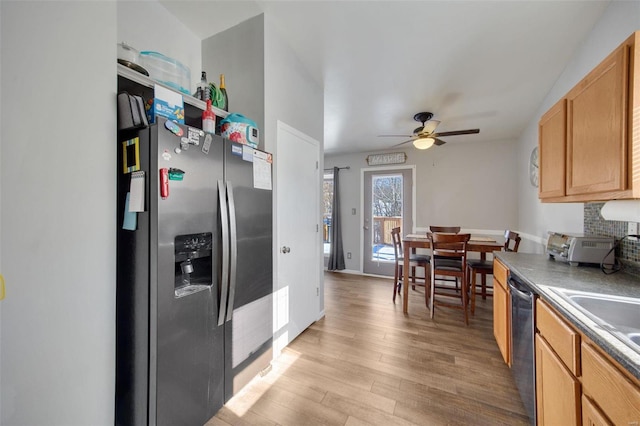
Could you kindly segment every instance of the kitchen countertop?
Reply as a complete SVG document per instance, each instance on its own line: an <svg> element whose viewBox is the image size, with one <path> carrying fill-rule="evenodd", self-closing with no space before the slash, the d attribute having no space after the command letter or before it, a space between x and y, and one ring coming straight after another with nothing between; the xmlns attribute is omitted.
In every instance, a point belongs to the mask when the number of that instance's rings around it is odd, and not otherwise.
<svg viewBox="0 0 640 426"><path fill-rule="evenodd" d="M495 252L495 256L507 266L509 270L517 276L544 300L550 304L565 316L568 321L618 362L640 381L640 353L636 352L579 310L564 298L551 289L558 288L611 295L630 297L640 299L640 277L623 271L606 275L596 266L571 266L567 263L557 262L542 254L513 253L509 252Z"/></svg>

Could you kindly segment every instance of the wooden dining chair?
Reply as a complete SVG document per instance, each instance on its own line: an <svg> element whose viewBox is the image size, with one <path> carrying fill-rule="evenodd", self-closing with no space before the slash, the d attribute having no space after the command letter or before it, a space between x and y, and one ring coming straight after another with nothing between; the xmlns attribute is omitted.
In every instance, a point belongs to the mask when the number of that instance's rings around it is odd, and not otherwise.
<svg viewBox="0 0 640 426"><path fill-rule="evenodd" d="M430 231L428 232L449 233L458 234L462 228L459 226L429 226ZM455 282L456 289L460 289L459 288L458 278L444 278L444 277L440 280L444 281Z"/></svg>
<svg viewBox="0 0 640 426"><path fill-rule="evenodd" d="M436 304L447 307L462 309L464 314L465 324L469 324L468 311L468 289L466 277L466 270L467 243L470 238L470 234L433 233L428 234L432 250L432 258L430 264L430 282L428 294L426 301L430 311L430 318L434 317ZM460 289L450 286L442 285L436 286L436 277L453 277L460 280L461 285ZM460 304L446 301L443 298L451 299L455 298L460 299Z"/></svg>
<svg viewBox="0 0 640 426"><path fill-rule="evenodd" d="M394 227L391 231L395 257L394 289L393 296L393 301L395 304L396 294L400 292L405 270L412 281L412 286L415 290L416 280L416 268L420 267L424 268L424 285L426 290L427 285L426 285L429 274L429 270L428 266L430 262L430 256L426 255L411 254L410 259L410 264L404 269L404 253L402 245L401 227Z"/></svg>
<svg viewBox="0 0 640 426"><path fill-rule="evenodd" d="M461 228L460 226L429 226L430 232L447 233L452 233L456 234L460 232Z"/></svg>
<svg viewBox="0 0 640 426"><path fill-rule="evenodd" d="M493 286L488 286L486 280L486 276L493 273L493 260L469 259L467 262L467 277L470 282L469 286L471 294L471 313L475 314L475 297L477 293L477 289L478 285L476 280L477 274L481 275L480 294L483 300L492 295L487 292L487 288L492 290ZM518 233L506 229L504 236L505 238L504 251L509 252L517 252L521 241L521 238Z"/></svg>

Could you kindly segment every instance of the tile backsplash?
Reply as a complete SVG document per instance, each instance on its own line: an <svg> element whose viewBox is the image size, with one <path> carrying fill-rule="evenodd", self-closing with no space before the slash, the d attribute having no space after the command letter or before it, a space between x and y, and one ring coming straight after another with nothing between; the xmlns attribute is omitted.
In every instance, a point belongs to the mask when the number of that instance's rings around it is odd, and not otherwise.
<svg viewBox="0 0 640 426"><path fill-rule="evenodd" d="M600 213L601 209L604 204L602 201L598 203L584 203L584 233L592 235L609 236L615 237L615 241L619 242L622 238L628 234L628 222L622 221L610 221L603 219ZM640 242L624 239L619 245L616 250L616 258L635 272L640 272Z"/></svg>

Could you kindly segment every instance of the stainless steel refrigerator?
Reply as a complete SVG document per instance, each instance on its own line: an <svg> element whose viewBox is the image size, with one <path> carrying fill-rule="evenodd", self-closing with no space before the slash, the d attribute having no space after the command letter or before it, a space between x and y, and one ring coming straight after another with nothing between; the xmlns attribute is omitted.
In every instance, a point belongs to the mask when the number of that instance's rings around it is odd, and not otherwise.
<svg viewBox="0 0 640 426"><path fill-rule="evenodd" d="M272 355L272 205L271 155L185 125L177 125L160 118L157 123L140 130L119 131L118 162L117 166L118 188L116 347L116 396L115 417L117 425L203 425L244 384L269 365Z"/></svg>

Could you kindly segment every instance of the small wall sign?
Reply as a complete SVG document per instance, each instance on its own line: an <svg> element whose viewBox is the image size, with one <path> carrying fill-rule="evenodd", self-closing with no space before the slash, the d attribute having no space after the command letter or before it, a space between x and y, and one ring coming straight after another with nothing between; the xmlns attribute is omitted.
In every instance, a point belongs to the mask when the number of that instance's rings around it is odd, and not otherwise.
<svg viewBox="0 0 640 426"><path fill-rule="evenodd" d="M376 165L401 164L406 162L406 153L402 152L397 152L395 153L390 153L374 154L367 156L367 162L369 166Z"/></svg>

